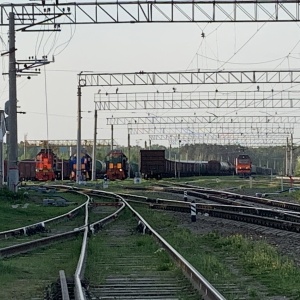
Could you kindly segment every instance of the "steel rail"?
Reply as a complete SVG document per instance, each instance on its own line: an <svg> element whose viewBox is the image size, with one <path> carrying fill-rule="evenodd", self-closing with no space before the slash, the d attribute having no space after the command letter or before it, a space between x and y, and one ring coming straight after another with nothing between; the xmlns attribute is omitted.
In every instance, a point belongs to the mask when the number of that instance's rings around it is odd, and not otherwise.
<svg viewBox="0 0 300 300"><path fill-rule="evenodd" d="M68 212L59 216L54 217L46 220L28 225L14 229L8 230L1 232L0 233L0 238L4 238L5 239L10 236L12 236L18 234L22 234L26 235L26 230L30 228L33 228L40 225L44 227L45 229L45 224L50 224L62 219L67 218L68 218L68 216L72 215L85 206L86 204L89 200L86 200L88 201L84 203Z"/></svg>

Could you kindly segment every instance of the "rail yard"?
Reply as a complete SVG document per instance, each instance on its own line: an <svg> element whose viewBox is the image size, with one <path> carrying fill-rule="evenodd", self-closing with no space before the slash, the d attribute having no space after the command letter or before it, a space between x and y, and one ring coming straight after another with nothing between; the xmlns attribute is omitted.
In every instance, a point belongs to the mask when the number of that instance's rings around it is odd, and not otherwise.
<svg viewBox="0 0 300 300"><path fill-rule="evenodd" d="M194 183L161 181L149 182L138 186L126 181L115 182L107 191L93 184L89 186L67 185L30 185L23 188L29 193L28 205L43 206L43 211L56 208L50 200L57 198L66 200L70 204L60 207L62 212L50 218L41 217L30 223L28 218L18 226L0 232L0 253L3 267L10 271L10 283L6 277L1 279L6 288L2 289L1 296L7 296L18 286L13 299L63 299L63 294L68 294L71 299L249 299L298 299L297 281L300 275L299 265L300 243L300 205L293 194L275 193L271 196L255 194L255 189L226 188L219 190L202 186ZM197 222L191 221L191 202L197 206ZM39 270L41 262L49 271L42 275ZM282 277L283 272L290 278L288 284ZM240 183L248 183L249 179L241 179ZM18 208L24 210L24 205L20 203ZM21 272L15 275L16 267ZM186 190L187 198L183 198ZM278 285L273 284L275 278ZM214 180L208 177L208 182Z"/></svg>
<svg viewBox="0 0 300 300"><path fill-rule="evenodd" d="M299 40L300 0L283 1L271 0L220 0L106 1L18 0L0 3L2 80L0 101L0 300L291 300L300 300L300 136L299 123L300 44Z"/></svg>

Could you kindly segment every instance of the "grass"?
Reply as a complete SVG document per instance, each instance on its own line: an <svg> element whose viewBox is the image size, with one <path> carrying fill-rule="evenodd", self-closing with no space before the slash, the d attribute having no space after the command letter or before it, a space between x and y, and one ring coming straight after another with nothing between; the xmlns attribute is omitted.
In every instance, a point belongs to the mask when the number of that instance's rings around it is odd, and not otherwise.
<svg viewBox="0 0 300 300"><path fill-rule="evenodd" d="M51 198L51 196L30 191L27 199L9 199L1 198L0 203L0 231L3 231L16 228L21 227L35 223L66 213L85 201L86 201L86 198L80 195L70 194L64 193L62 196L74 204L68 206L62 207L46 207L42 205L43 198ZM13 205L18 205L18 207L14 208ZM25 204L29 204L28 207L24 206ZM62 195L57 193L56 195Z"/></svg>
<svg viewBox="0 0 300 300"><path fill-rule="evenodd" d="M194 290L187 281L168 255L155 241L152 236L136 233L135 229L137 224L130 211L127 209L119 217L116 223L112 223L106 226L120 227L120 221L124 228L132 229L132 234L123 239L121 234L117 236L112 235L108 235L104 232L100 232L89 241L87 257L93 259L88 259L86 267L86 276L91 285L95 284L97 285L105 283L105 279L115 274L118 277L126 276L130 277L137 273L147 276L151 276L149 272L149 264L153 268L156 275L160 274L161 278L169 276L168 272L173 272L173 277L186 283L186 290L180 293L191 293L191 298L185 298L183 294L179 299L199 299L199 296L193 294ZM136 266L140 266L137 270Z"/></svg>
<svg viewBox="0 0 300 300"><path fill-rule="evenodd" d="M0 292L0 299L8 299L21 300L35 298L43 298L45 288L50 284L59 278L59 270L64 270L67 277L73 277L76 267L82 241L81 236L76 239L66 242L56 244L46 249L40 249L25 255L21 255L6 259L0 260L0 283L1 287Z"/></svg>
<svg viewBox="0 0 300 300"><path fill-rule="evenodd" d="M137 205L134 205L145 217L149 221L150 225L157 229L168 242L177 250L209 280L212 284L239 283L252 299L261 299L259 293L260 291L255 288L255 282L261 283L270 295L284 295L294 300L300 299L300 269L289 259L280 255L275 248L262 241L255 241L247 239L239 235L234 235L226 237L222 237L219 233L213 232L209 234L203 235L191 233L190 230L181 228L170 215L162 212L153 211ZM239 279L250 276L254 283L244 282ZM234 299L234 295L225 295L227 299Z"/></svg>

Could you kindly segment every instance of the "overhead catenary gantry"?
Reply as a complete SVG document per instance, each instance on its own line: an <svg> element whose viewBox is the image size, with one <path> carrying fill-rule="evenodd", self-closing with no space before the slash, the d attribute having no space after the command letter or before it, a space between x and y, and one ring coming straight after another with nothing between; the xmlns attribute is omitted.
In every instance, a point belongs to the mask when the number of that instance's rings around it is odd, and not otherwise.
<svg viewBox="0 0 300 300"><path fill-rule="evenodd" d="M296 83L300 83L300 69L291 70L242 70L238 71L234 70L207 71L203 70L191 71L150 72L139 71L141 72L110 73L82 72L78 75L79 79L79 84L81 87L130 86L143 86L166 85L181 85L228 84L257 84L268 83L273 84L278 83L282 84L286 83L291 84Z"/></svg>
<svg viewBox="0 0 300 300"><path fill-rule="evenodd" d="M181 135L178 138L178 134L173 135L165 134L154 134L149 136L149 141L165 140L169 141L170 145L174 145L178 146L179 139L183 142L181 143L194 144L198 143L203 144L207 144L230 145L239 145L252 147L277 146L286 146L286 142L287 136L278 134L268 135L263 135L263 134L258 137L257 135L246 135L248 136L240 135L241 136L227 134L222 136L218 136L213 134L191 135Z"/></svg>
<svg viewBox="0 0 300 300"><path fill-rule="evenodd" d="M279 134L289 136L294 133L294 127L283 124L285 125L275 127L275 126L270 127L256 126L255 125L249 126L243 126L229 127L225 125L221 124L218 126L211 127L206 124L199 124L199 127L193 126L177 127L179 126L166 127L166 125L159 126L145 127L147 128L141 127L132 128L128 127L128 133L132 135L149 134L167 134L172 135L177 134L191 135L191 136L199 134L215 134L219 136L223 134L232 134L241 135L256 134L257 136L264 135L275 134Z"/></svg>
<svg viewBox="0 0 300 300"><path fill-rule="evenodd" d="M129 23L181 23L202 22L206 23L213 22L292 22L299 21L300 15L300 1L280 1L276 0L250 1L213 1L138 1L134 2L128 1L100 2L83 2L61 3L57 1L51 5L44 1L31 3L1 3L0 8L0 26L10 26L10 33L15 30L30 31L35 31L33 25L48 26L53 26L52 30L60 30L61 25ZM259 72L254 72L238 73L234 72L218 74L212 73L205 73L194 82L195 76L189 78L184 76L179 79L173 72L165 84L173 84L180 79L178 84L209 83L252 83L256 82L281 83L297 83L299 74L295 71ZM10 190L15 191L18 184L17 167L16 157L18 156L17 141L18 134L17 129L16 94L15 78L10 81L10 101L13 105L10 110L10 121L16 125L10 127L10 152L9 163L14 170L13 181L9 185ZM81 87L86 86L97 86L106 85L110 82L99 83L93 82L87 82L88 77L84 78L80 77L78 81L78 104L81 103ZM9 73L16 77L15 54L16 47L12 41L9 51L11 68ZM79 150L81 142L80 126L78 132L77 155L77 181L79 176ZM160 76L153 76L147 80L151 85L162 84L155 81L160 81ZM80 115L81 105L78 109L78 126L82 115ZM135 81L129 76L130 84L136 85ZM109 85L123 85L122 81L113 83ZM83 85L81 79L85 79L85 84ZM259 79L266 76L266 79ZM241 74L241 79L237 74Z"/></svg>
<svg viewBox="0 0 300 300"><path fill-rule="evenodd" d="M273 91L275 90L266 91L201 91L179 92L175 90L175 92L160 92L157 89L157 92L115 93L95 93L94 99L97 110L123 110L180 109L197 109L220 108L270 108L300 108L300 91Z"/></svg>
<svg viewBox="0 0 300 300"><path fill-rule="evenodd" d="M284 123L295 124L300 122L300 116L276 116L278 115L270 116L271 115L263 116L240 116L236 115L230 116L200 116L195 115L191 116L159 116L137 117L117 117L107 118L107 125L117 125L140 124L192 124L197 123L205 125L211 123L252 123L250 124L259 123L257 124L266 123L277 123L282 124Z"/></svg>
<svg viewBox="0 0 300 300"><path fill-rule="evenodd" d="M171 144L178 144L179 140L185 143L189 143L193 144L197 143L218 144L219 142L223 145L230 144L235 144L237 140L239 144L250 146L269 145L271 146L286 145L286 141L292 136L298 118L292 120L287 118L284 123L281 117L273 119L268 117L251 117L250 122L248 116L240 117L235 116L233 117L228 116L228 119L222 116L222 120L228 122L220 122L214 117L197 117L200 122L195 122L194 116L184 118L180 117L154 117L138 118L134 120L135 122L127 124L128 132L128 147L130 147L130 136L136 134L147 134L149 137L149 144L151 148L151 140L163 140L167 141ZM111 118L119 125L125 125L127 121L123 122L125 118ZM202 124L203 120L212 122ZM251 122L252 118L256 122ZM121 123L117 121L121 119Z"/></svg>
<svg viewBox="0 0 300 300"><path fill-rule="evenodd" d="M72 24L100 24L123 23L147 23L152 22L161 23L178 22L182 23L193 22L202 22L206 23L213 22L274 22L299 21L300 15L300 4L299 0L279 1L275 0L251 1L222 1L215 0L207 1L135 1L75 2L65 3L51 4L39 2L18 4L6 3L1 4L0 25L8 25L7 16L12 10L18 17L16 25L32 25L41 23L47 15L53 17L48 19L48 24L59 24L63 25ZM70 14L65 18L57 19L55 16L66 14Z"/></svg>
<svg viewBox="0 0 300 300"><path fill-rule="evenodd" d="M43 146L46 142L49 146L53 145L56 146L76 146L77 144L77 140L49 140L45 141L41 140L26 140L23 142L27 145L32 146ZM96 145L99 146L106 146L110 145L111 141L110 139L99 139L96 141ZM84 146L93 146L94 142L94 140L90 139L82 139L81 141L81 145ZM113 142L116 143L116 141Z"/></svg>

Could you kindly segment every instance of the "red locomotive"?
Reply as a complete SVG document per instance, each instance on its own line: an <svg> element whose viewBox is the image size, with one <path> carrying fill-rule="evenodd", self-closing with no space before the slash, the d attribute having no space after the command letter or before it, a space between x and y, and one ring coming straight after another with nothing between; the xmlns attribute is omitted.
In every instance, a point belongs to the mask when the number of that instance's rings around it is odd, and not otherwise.
<svg viewBox="0 0 300 300"><path fill-rule="evenodd" d="M252 162L249 156L250 155L243 154L239 154L235 162L236 174L245 177L247 177L251 175L251 172Z"/></svg>
<svg viewBox="0 0 300 300"><path fill-rule="evenodd" d="M57 159L56 155L55 155L51 149L41 149L39 153L36 156L36 179L40 181L46 181L51 180L49 181L55 180L56 177L55 174Z"/></svg>

